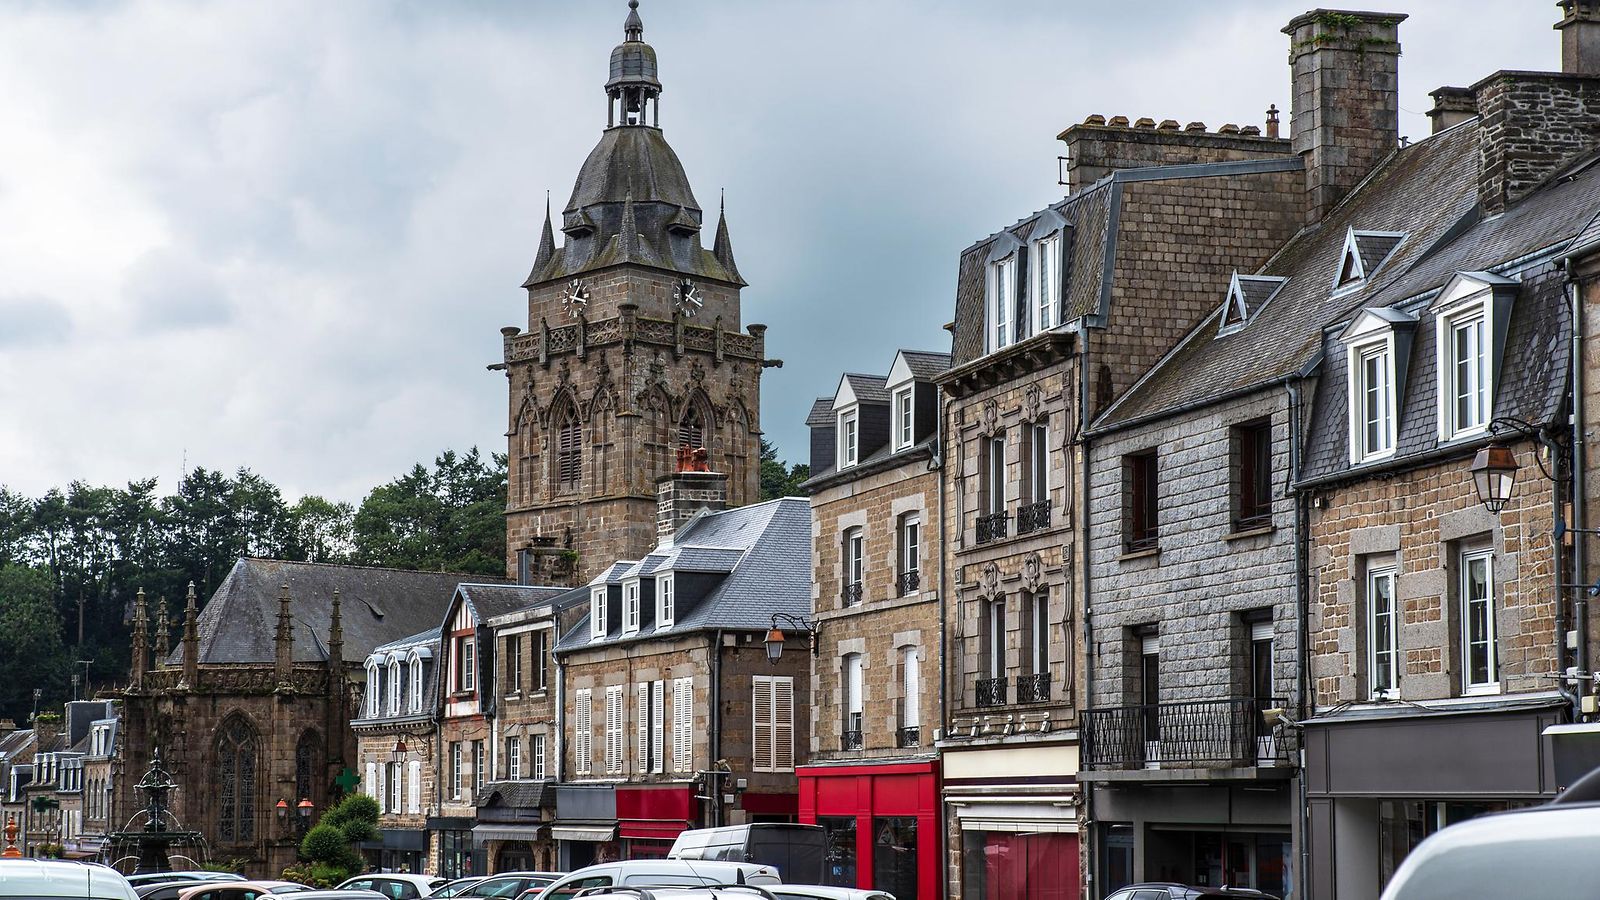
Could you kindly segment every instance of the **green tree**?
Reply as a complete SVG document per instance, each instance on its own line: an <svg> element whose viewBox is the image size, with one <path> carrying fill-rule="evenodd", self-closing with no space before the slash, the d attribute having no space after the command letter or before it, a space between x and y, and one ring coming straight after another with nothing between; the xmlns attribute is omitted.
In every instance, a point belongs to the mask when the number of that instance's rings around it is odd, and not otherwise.
<svg viewBox="0 0 1600 900"><path fill-rule="evenodd" d="M364 868L364 861L353 845L359 842L373 840L378 834L379 807L372 797L362 794L352 794L321 816L316 824L307 832L300 845L300 856L311 865L284 872L292 878L314 886L330 887L359 872Z"/></svg>
<svg viewBox="0 0 1600 900"><path fill-rule="evenodd" d="M313 562L339 562L349 559L354 550L353 522L355 513L354 507L346 502L333 502L319 496L310 495L303 497L289 508L287 518L287 540L283 549L286 557Z"/></svg>
<svg viewBox="0 0 1600 900"><path fill-rule="evenodd" d="M52 598L52 582L48 570L11 563L0 566L0 713L17 717L32 709L32 688L43 688L46 697L59 697L67 679L69 664Z"/></svg>
<svg viewBox="0 0 1600 900"><path fill-rule="evenodd" d="M506 494L506 458L495 453L486 462L475 447L462 456L448 450L436 459L433 471L418 463L406 474L371 491L353 516L354 560L366 564L435 571L453 571L486 574L503 574L505 553L504 513Z"/></svg>
<svg viewBox="0 0 1600 900"><path fill-rule="evenodd" d="M777 458L776 449L764 437L761 441L760 460L760 499L764 501L781 497L804 496L800 485L810 477L809 464L801 463L790 466Z"/></svg>

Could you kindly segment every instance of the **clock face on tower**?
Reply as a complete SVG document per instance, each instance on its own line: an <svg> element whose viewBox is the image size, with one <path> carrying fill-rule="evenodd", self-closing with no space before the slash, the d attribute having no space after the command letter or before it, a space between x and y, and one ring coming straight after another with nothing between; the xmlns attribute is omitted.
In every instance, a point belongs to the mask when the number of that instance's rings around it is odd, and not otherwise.
<svg viewBox="0 0 1600 900"><path fill-rule="evenodd" d="M572 318L576 318L587 311L590 296L590 292L581 279L574 278L569 284L561 295L561 302L568 313Z"/></svg>
<svg viewBox="0 0 1600 900"><path fill-rule="evenodd" d="M677 312L686 318L691 318L702 308L702 301L696 284L692 279L685 277L680 282L675 291L675 308Z"/></svg>

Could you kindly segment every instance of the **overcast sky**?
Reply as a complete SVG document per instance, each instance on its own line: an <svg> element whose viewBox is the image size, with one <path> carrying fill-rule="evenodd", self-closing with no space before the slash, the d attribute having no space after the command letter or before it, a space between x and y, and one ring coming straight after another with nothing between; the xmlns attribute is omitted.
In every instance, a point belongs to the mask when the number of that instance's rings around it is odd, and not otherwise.
<svg viewBox="0 0 1600 900"><path fill-rule="evenodd" d="M253 467L285 490L350 500L444 448L504 450L505 380L483 368L500 357L499 326L527 322L524 292L548 190L559 208L604 124L606 63L627 11L623 0L544 2L84 2L3 0L0 16L0 483L31 494L77 479L112 484L155 474L169 491L184 466ZM841 370L886 372L897 346L946 350L960 249L1056 199L1057 132L1091 114L1260 125L1268 104L1289 108L1286 22L1310 4L1280 0L984 0L644 0L645 37L660 53L663 127L708 211L724 187L736 258L745 278L744 321L769 324L768 351L786 364L764 375L762 425L786 457L801 458L809 398L832 392ZM1401 30L1401 134L1425 136L1429 89L1472 82L1494 70L1557 68L1554 0L1410 0L1376 7L1411 13Z"/></svg>

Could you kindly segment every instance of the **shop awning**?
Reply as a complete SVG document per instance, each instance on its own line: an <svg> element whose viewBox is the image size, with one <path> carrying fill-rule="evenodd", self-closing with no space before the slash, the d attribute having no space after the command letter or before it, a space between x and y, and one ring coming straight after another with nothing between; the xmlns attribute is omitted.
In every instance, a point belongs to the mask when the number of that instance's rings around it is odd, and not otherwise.
<svg viewBox="0 0 1600 900"><path fill-rule="evenodd" d="M616 826L586 826L556 825L551 827L551 837L556 840L595 842L607 842L615 839L617 831Z"/></svg>
<svg viewBox="0 0 1600 900"><path fill-rule="evenodd" d="M678 821L625 821L620 824L620 836L625 839L666 840L674 840L689 827L688 822Z"/></svg>
<svg viewBox="0 0 1600 900"><path fill-rule="evenodd" d="M536 841L542 837L545 826L532 824L488 823L475 826L472 831L475 840L480 841L494 840L499 841Z"/></svg>

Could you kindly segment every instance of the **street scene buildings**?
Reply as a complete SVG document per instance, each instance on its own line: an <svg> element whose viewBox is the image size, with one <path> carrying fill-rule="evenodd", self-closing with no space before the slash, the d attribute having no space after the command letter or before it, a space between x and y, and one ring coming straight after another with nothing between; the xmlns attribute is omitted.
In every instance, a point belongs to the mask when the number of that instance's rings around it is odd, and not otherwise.
<svg viewBox="0 0 1600 900"><path fill-rule="evenodd" d="M1600 2L1564 0L1555 9L1562 50L1557 71L1498 71L1433 91L1432 135L1409 141L1399 134L1402 12L1311 11L1285 22L1291 104L1247 126L1093 115L1062 130L1064 195L967 230L981 237L952 256L949 346L907 349L885 334L882 353L815 385L810 409L761 408L766 328L745 322L727 220L713 229L660 125L658 62L634 2L608 66L605 127L558 216L547 215L499 363L508 385L504 578L242 558L209 598L133 601L130 676L114 695L0 723L0 815L20 823L27 848L93 858L131 813L134 780L158 751L180 785L173 812L253 876L275 877L295 862L309 813L353 792L378 801L379 835L358 847L371 868L452 877L663 857L686 829L779 821L820 826L829 885L885 891L898 900L1147 900L1127 885L1165 881L1319 900L1376 897L1419 841L1456 821L1550 801L1600 757L1592 595L1600 348ZM760 497L761 417L807 425L810 473L795 497Z"/></svg>

